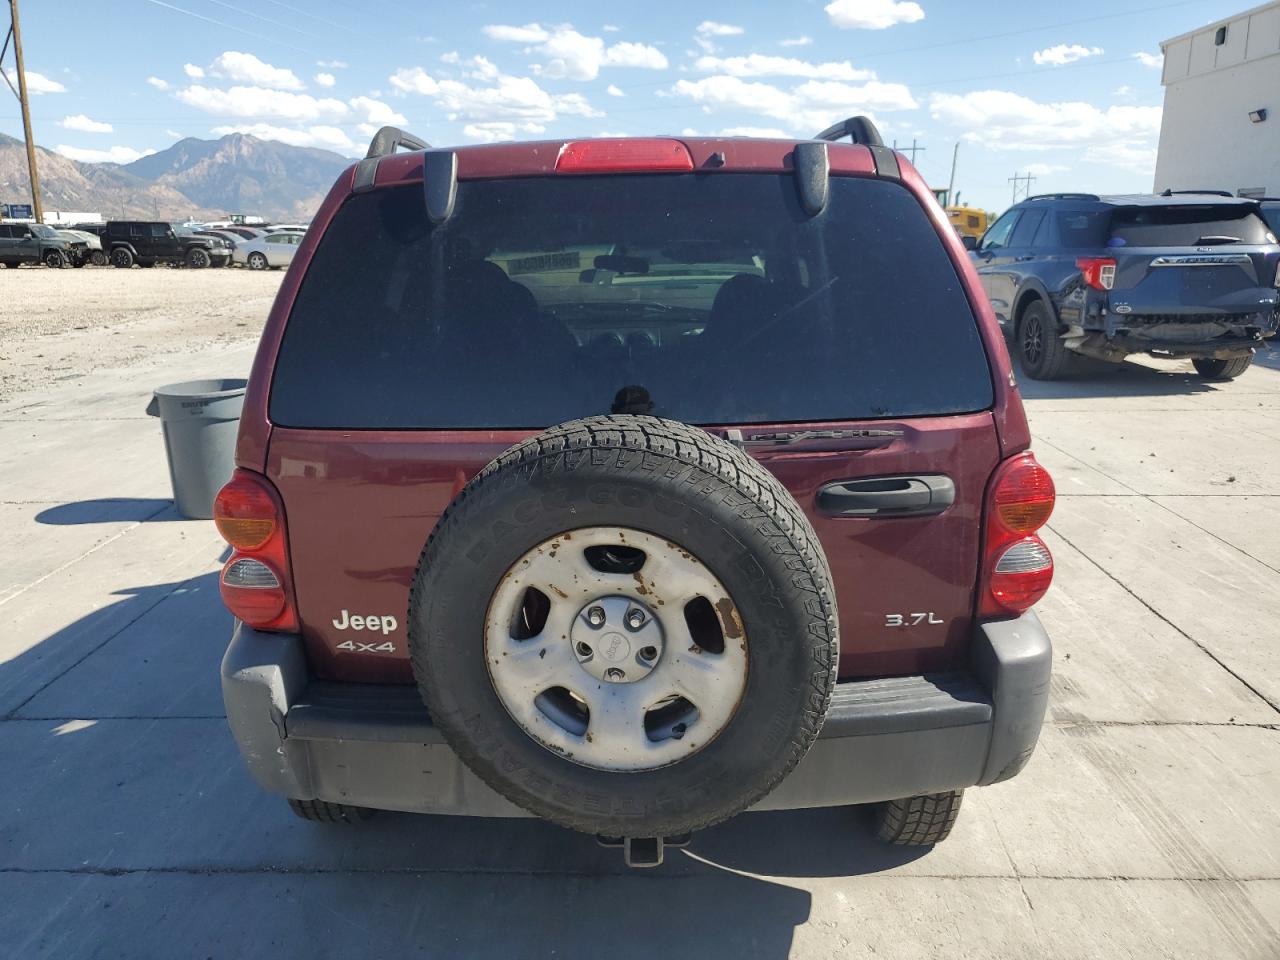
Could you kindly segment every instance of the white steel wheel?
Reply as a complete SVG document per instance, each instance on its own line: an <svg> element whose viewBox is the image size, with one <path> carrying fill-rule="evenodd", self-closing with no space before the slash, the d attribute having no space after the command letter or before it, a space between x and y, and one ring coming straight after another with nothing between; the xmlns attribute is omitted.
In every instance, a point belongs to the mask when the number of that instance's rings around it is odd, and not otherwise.
<svg viewBox="0 0 1280 960"><path fill-rule="evenodd" d="M592 527L566 532L534 547L512 565L495 590L485 621L484 648L489 676L504 708L527 735L554 753L587 767L610 771L646 771L676 763L704 748L731 722L747 685L747 638L737 608L725 587L701 561L677 544L641 531L617 527Z"/></svg>

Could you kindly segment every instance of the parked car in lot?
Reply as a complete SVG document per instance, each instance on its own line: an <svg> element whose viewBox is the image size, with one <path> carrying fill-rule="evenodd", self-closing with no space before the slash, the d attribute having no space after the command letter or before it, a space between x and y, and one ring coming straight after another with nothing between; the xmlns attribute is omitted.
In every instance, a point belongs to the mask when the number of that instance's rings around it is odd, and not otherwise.
<svg viewBox="0 0 1280 960"><path fill-rule="evenodd" d="M56 232L72 245L71 253L72 265L76 267L81 267L90 263L96 266L104 266L108 262L99 237L96 233L74 229L60 229Z"/></svg>
<svg viewBox="0 0 1280 960"><path fill-rule="evenodd" d="M262 270L287 266L291 263L304 234L288 231L267 233L263 236L238 243L233 252L234 262L246 265L249 269Z"/></svg>
<svg viewBox="0 0 1280 960"><path fill-rule="evenodd" d="M215 503L216 525L233 550L220 576L222 598L238 620L221 668L227 719L254 776L307 820L358 821L376 809L484 816L536 815L622 846L633 866L659 862L664 845L745 810L874 804L881 836L892 843L935 844L950 832L965 788L1012 778L1033 753L1049 693L1050 641L1031 608L1049 586L1053 560L1037 534L1054 505L1053 481L1036 461L1003 339L970 262L921 176L860 117L808 139L612 139L435 149L389 127L331 189L273 305L248 385L233 477Z"/></svg>
<svg viewBox="0 0 1280 960"><path fill-rule="evenodd" d="M198 236L188 231L179 232L166 221L109 221L101 235L110 263L117 268L128 268L136 264L143 267L149 267L159 263L196 268L225 265L230 261L231 251L226 242L216 238Z"/></svg>
<svg viewBox="0 0 1280 960"><path fill-rule="evenodd" d="M75 243L61 236L52 228L44 224L19 222L15 223L0 223L0 264L13 268L26 264L42 264L56 268L64 267L73 262Z"/></svg>
<svg viewBox="0 0 1280 960"><path fill-rule="evenodd" d="M1257 347L1278 330L1280 248L1256 201L1209 194L1179 194L1101 197L1090 194L1056 194L1033 197L1012 207L993 223L973 252L978 274L999 321L1010 335L1024 372L1033 379L1052 379L1064 373L1073 353L1116 363L1135 353L1190 359L1201 377L1230 380L1247 370Z"/></svg>

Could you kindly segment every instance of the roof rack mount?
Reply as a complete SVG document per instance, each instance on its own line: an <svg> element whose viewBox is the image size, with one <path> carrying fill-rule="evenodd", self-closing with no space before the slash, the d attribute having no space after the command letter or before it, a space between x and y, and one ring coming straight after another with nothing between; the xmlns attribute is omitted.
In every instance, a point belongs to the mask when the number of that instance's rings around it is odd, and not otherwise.
<svg viewBox="0 0 1280 960"><path fill-rule="evenodd" d="M1101 199L1098 195L1090 193L1074 192L1066 192L1062 193L1049 193L1030 196L1025 201L1048 200L1074 200L1097 201Z"/></svg>
<svg viewBox="0 0 1280 960"><path fill-rule="evenodd" d="M376 133L372 139L366 155L366 159L383 157L395 153L398 148L405 147L411 150L422 150L429 149L430 145L425 141L394 126L383 126Z"/></svg>
<svg viewBox="0 0 1280 960"><path fill-rule="evenodd" d="M847 118L815 135L812 139L833 142L849 137L852 143L870 146L884 146L883 141L873 121L865 116L855 116Z"/></svg>

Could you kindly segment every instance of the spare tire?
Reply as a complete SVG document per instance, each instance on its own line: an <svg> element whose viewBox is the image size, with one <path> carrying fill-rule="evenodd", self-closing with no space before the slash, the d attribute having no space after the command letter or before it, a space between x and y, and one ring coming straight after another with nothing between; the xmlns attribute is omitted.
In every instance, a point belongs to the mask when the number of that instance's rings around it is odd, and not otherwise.
<svg viewBox="0 0 1280 960"><path fill-rule="evenodd" d="M525 810L572 829L613 836L675 836L722 821L759 801L796 766L816 738L829 706L838 659L837 618L830 572L814 531L798 505L772 475L745 453L700 429L651 417L612 415L558 425L506 451L469 482L438 522L422 554L410 598L409 643L415 677L434 722L462 761L489 785Z"/></svg>

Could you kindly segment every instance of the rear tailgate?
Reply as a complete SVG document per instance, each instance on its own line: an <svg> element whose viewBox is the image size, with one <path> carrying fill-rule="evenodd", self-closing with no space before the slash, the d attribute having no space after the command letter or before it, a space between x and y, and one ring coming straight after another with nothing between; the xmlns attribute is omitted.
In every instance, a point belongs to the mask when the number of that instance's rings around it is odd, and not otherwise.
<svg viewBox="0 0 1280 960"><path fill-rule="evenodd" d="M980 521L985 485L1000 457L990 413L940 418L823 424L829 430L901 430L903 435L886 445L856 451L815 440L807 451L777 447L752 452L786 485L813 523L831 565L841 625L841 676L869 676L916 673L953 668L968 642L980 546ZM404 614L419 555L438 518L467 480L527 432L424 434L409 432L334 435L328 431L275 429L267 468L287 507L297 603L313 666L323 677L409 683ZM915 517L835 517L818 509L818 491L827 485L866 477L947 476L955 483L954 504L939 515ZM389 634L365 635L340 627L344 611L364 618L394 616L398 626ZM755 426L747 435L790 428ZM390 642L393 652L359 649Z"/></svg>
<svg viewBox="0 0 1280 960"><path fill-rule="evenodd" d="M1117 312L1175 318L1194 316L1206 321L1214 317L1239 317L1273 309L1277 304L1276 283L1280 252L1261 217L1248 205L1200 205L1119 208L1113 215L1108 250L1116 258L1116 276L1109 300Z"/></svg>
<svg viewBox="0 0 1280 960"><path fill-rule="evenodd" d="M297 606L312 667L324 678L410 683L405 626L410 587L424 543L443 510L484 463L538 427L596 413L651 413L693 423L740 441L786 485L813 522L833 570L841 622L841 675L870 676L949 669L962 662L972 623L985 486L1000 458L991 370L964 286L921 203L899 183L834 177L827 209L815 218L801 213L791 176L727 174L703 176L628 176L462 181L454 218L434 228L420 215L420 187L383 187L348 199L316 247L284 333L270 391L271 439L265 468L285 501ZM912 515L837 515L823 489L878 477L886 484L944 481L950 500L945 509ZM353 616L379 624L378 635L351 628Z"/></svg>

